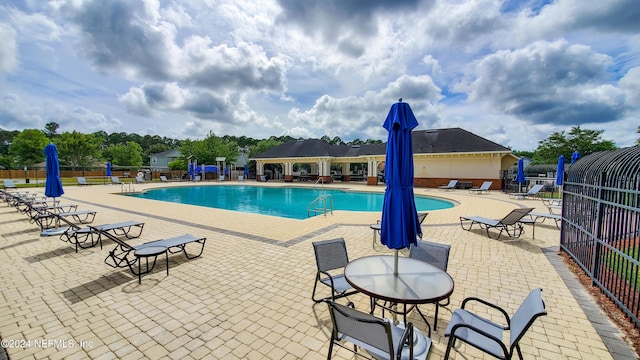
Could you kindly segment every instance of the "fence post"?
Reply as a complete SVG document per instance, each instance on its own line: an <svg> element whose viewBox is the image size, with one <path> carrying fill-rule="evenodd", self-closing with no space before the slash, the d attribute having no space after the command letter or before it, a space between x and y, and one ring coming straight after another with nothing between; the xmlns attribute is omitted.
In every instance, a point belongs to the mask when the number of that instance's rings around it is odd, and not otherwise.
<svg viewBox="0 0 640 360"><path fill-rule="evenodd" d="M604 216L604 204L603 202L605 194L604 190L606 183L606 172L601 172L599 178L597 204L595 220L595 231L593 232L594 236L594 243L592 267L592 286L595 285L594 279L599 279L600 273L599 269L600 269L601 246L601 241L603 241L602 234L602 227Z"/></svg>

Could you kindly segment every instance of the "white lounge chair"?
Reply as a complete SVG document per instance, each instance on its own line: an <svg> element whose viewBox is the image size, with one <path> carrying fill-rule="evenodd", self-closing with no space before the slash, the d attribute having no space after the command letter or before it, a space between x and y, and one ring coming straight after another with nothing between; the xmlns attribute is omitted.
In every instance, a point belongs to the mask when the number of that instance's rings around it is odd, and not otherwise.
<svg viewBox="0 0 640 360"><path fill-rule="evenodd" d="M458 180L450 180L450 182L446 185L439 186L438 188L444 190L453 190L457 184Z"/></svg>
<svg viewBox="0 0 640 360"><path fill-rule="evenodd" d="M525 193L511 193L509 194L510 198L514 198L522 200L523 199L527 199L531 197L536 197L534 198L542 199L541 194L538 193L544 188L544 185L540 184L538 184L533 186L530 190Z"/></svg>
<svg viewBox="0 0 640 360"><path fill-rule="evenodd" d="M490 192L490 188L493 182L489 181L485 181L479 188L475 188L469 189L469 192L473 194L489 194Z"/></svg>
<svg viewBox="0 0 640 360"><path fill-rule="evenodd" d="M3 179L4 189L13 189L17 188L17 187L13 181L14 180L8 179Z"/></svg>

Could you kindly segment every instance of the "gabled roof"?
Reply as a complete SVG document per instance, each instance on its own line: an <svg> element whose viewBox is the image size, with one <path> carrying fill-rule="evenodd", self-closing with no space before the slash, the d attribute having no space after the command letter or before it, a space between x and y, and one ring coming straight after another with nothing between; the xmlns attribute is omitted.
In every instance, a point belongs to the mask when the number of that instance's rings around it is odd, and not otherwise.
<svg viewBox="0 0 640 360"><path fill-rule="evenodd" d="M320 139L308 139L304 140L291 140L273 148L267 150L253 157L256 158L280 158L303 157L317 157L336 156L335 150L336 146L331 145Z"/></svg>
<svg viewBox="0 0 640 360"><path fill-rule="evenodd" d="M157 157L174 157L176 158L180 156L180 153L178 149L173 149L171 150L170 150L154 154L150 154L150 156Z"/></svg>
<svg viewBox="0 0 640 360"><path fill-rule="evenodd" d="M447 153L463 152L467 153L480 152L512 152L509 148L505 147L460 128L449 128L446 129L412 131L412 138L414 154ZM384 155L386 151L386 143L376 144L350 145L331 145L320 139L307 139L305 140L292 140L270 149L253 157L253 159L310 157L355 157L367 155Z"/></svg>

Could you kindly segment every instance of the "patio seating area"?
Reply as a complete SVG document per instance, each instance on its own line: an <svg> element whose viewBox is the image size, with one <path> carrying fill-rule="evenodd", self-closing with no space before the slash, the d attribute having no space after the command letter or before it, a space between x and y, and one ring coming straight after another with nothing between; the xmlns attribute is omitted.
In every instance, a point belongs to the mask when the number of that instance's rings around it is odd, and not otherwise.
<svg viewBox="0 0 640 360"><path fill-rule="evenodd" d="M143 235L122 241L133 246L192 233L207 240L207 250L191 261L182 256L167 256L169 277L161 261L160 270L147 273L141 282L128 268L114 269L103 262L116 243L105 240L104 249L94 246L75 253L73 248L53 237L40 237L40 228L5 202L0 202L0 269L5 280L2 292L0 332L3 341L31 341L30 346L6 347L10 359L43 358L112 358L127 359L150 358L213 359L327 359L333 325L327 303L315 303L311 297L317 269L312 242L343 238L351 261L370 255L393 255L385 246L371 247L371 226L380 218L380 213L334 211L334 215L298 220L273 217L171 203L162 203L122 195L116 186L66 186L62 201L99 212L100 223L115 224L133 219L145 223ZM532 289L542 288L546 313L533 323L519 343L525 359L607 359L635 357L616 327L606 317L558 256L559 231L553 221L537 222L533 239L531 226L525 225L523 234L515 241L490 240L483 232L466 231L460 227L459 217L474 214L498 220L515 208L534 208L537 213L549 212L543 201L513 199L497 190L479 197L466 191L443 192L436 189L417 189L415 194L443 197L459 203L451 209L431 211L422 226L423 240L451 246L446 271L456 283L447 306L438 307L438 330L432 329L429 359L443 359L449 338L444 335L454 310L460 308L464 298L477 297L499 305L513 315ZM460 340L451 351L450 359L485 359L493 358ZM335 301L341 304L352 301L358 311L369 311L369 297L359 292ZM416 329L427 335L427 325L416 311L406 316ZM341 183L337 187L384 192L385 187ZM334 346L332 359L353 359L351 351ZM193 185L193 183L143 183L135 188ZM426 305L423 312L430 324L434 324L435 307ZM331 296L331 288L319 285L317 297ZM270 180L256 186L288 186ZM43 346L35 340L46 340L56 345ZM409 257L409 250L400 250L400 256ZM76 346L58 345L65 341ZM220 186L215 181L205 186Z"/></svg>

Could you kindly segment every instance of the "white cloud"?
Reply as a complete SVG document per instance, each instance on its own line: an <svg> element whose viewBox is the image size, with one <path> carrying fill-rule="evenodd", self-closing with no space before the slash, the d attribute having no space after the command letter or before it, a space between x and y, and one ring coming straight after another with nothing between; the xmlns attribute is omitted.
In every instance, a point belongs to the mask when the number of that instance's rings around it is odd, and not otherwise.
<svg viewBox="0 0 640 360"><path fill-rule="evenodd" d="M9 25L0 23L0 38L3 39L3 44L0 48L0 74L9 72L15 68L17 64L16 34L15 32Z"/></svg>
<svg viewBox="0 0 640 360"><path fill-rule="evenodd" d="M195 137L209 132L265 138L287 134L297 137L339 136L345 140L387 137L381 126L391 104L401 97L410 103L422 128L461 127L515 149L532 149L552 132L566 130L575 125L605 130L605 137L611 132L620 145L634 143L635 128L623 124L637 123L640 56L640 4L635 0L612 0L586 6L578 0L504 2L499 0L436 0L299 2L295 0L141 1L59 0L45 3L31 2L0 6L0 36L6 41L0 51L1 97L20 106L1 110L2 124L14 130L30 124L41 129L47 121L73 119L81 132L108 130L143 133L157 130L161 136Z"/></svg>
<svg viewBox="0 0 640 360"><path fill-rule="evenodd" d="M468 92L470 101L487 102L495 110L537 123L557 123L567 125L574 125L586 122L607 122L618 120L625 105L623 92L610 84L605 70L612 62L609 56L594 52L586 46L570 44L563 40L551 42L535 42L524 48L513 51L502 50L487 56L478 62L468 83L461 83L456 89L460 91Z"/></svg>

